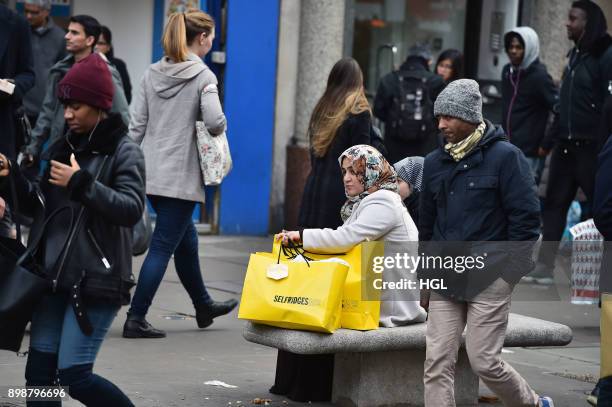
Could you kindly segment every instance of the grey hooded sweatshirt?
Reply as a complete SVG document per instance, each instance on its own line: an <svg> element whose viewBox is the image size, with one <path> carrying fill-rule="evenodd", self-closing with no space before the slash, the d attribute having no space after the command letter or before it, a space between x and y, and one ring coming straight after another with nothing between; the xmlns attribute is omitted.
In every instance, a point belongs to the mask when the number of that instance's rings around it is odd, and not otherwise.
<svg viewBox="0 0 612 407"><path fill-rule="evenodd" d="M530 27L526 26L519 26L521 27L516 27L505 34L517 33L522 39L525 45L525 51L522 63L520 64L519 68L525 70L535 61L539 58L540 50L540 44L538 35L535 30Z"/></svg>
<svg viewBox="0 0 612 407"><path fill-rule="evenodd" d="M195 134L195 121L202 119L211 135L221 134L226 129L226 120L219 100L216 77L197 55L189 54L187 61L176 63L166 57L153 64L146 70L131 106L131 119L129 129L129 135L136 143L140 144L145 156L146 170L146 194L174 198L204 203L205 198Z"/></svg>

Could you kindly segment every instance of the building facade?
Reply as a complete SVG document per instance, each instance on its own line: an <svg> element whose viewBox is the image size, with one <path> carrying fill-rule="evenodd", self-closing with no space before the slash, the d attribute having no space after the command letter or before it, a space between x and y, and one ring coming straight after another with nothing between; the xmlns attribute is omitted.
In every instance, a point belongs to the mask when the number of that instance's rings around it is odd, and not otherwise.
<svg viewBox="0 0 612 407"><path fill-rule="evenodd" d="M328 73L335 62L345 56L353 56L362 66L368 98L375 95L378 79L403 63L409 46L417 42L428 42L435 57L444 49L455 48L465 52L466 75L479 81L487 90L485 94L485 113L495 120L499 107L495 98L486 96L499 84L502 66L508 62L503 47L503 32L517 25L530 25L539 33L541 41L541 57L555 79L559 80L570 44L564 26L571 0L206 0L53 0L53 14L57 20L65 22L70 14L90 14L112 30L115 55L126 62L134 86L138 86L146 67L162 56L161 36L167 11L197 6L213 15L217 22L217 37L211 54L205 60L219 77L223 105L228 119L228 136L235 166L221 187L208 191L206 210L196 212L193 216L212 225L203 229L226 234L249 234L262 235L295 226L303 187L309 168L307 127L311 112L325 88ZM597 0L604 10L612 24L612 2Z"/></svg>

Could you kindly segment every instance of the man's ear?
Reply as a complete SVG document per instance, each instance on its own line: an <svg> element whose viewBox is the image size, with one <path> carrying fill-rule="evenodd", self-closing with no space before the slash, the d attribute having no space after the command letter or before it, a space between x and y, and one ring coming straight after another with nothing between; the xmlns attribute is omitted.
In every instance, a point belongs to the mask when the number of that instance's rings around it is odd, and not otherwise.
<svg viewBox="0 0 612 407"><path fill-rule="evenodd" d="M93 36L90 36L86 37L86 45L91 48L93 45L95 41L95 37Z"/></svg>

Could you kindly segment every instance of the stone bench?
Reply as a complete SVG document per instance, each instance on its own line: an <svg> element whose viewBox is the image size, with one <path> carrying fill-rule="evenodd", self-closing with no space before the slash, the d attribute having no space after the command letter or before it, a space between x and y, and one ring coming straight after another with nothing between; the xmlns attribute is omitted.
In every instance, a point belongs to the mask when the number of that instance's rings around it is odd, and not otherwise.
<svg viewBox="0 0 612 407"><path fill-rule="evenodd" d="M248 341L298 354L335 354L332 400L336 406L364 407L423 406L423 365L425 358L425 338L426 324L422 323L398 328L383 328L365 332L340 328L333 334L327 334L278 328L247 322L242 336ZM510 314L504 347L515 347L564 346L572 341L572 330L565 325L515 314ZM462 343L457 364L455 379L455 393L457 406L477 406L479 379L471 370L465 349Z"/></svg>

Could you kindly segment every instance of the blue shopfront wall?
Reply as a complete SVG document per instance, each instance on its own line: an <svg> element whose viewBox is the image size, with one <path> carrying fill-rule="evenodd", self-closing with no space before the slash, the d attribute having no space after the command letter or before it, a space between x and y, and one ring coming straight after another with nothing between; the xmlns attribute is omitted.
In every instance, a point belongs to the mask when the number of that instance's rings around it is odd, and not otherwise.
<svg viewBox="0 0 612 407"><path fill-rule="evenodd" d="M280 0L227 0L227 22L226 61L223 89L225 113L228 121L228 134L234 165L233 170L221 186L220 214L219 225L221 234L235 234L262 235L268 234L270 195L271 191L274 124L274 117ZM155 0L153 51L153 61L157 60L163 55L160 43L164 18L164 0ZM201 0L201 8L208 11L220 22L220 17L215 15L222 0Z"/></svg>
<svg viewBox="0 0 612 407"><path fill-rule="evenodd" d="M225 81L225 110L228 121L228 134L234 162L234 169L222 186L221 193L220 226L221 233L234 234L250 234L263 235L268 233L270 196L271 191L276 78L280 0L228 0L227 63Z"/></svg>

